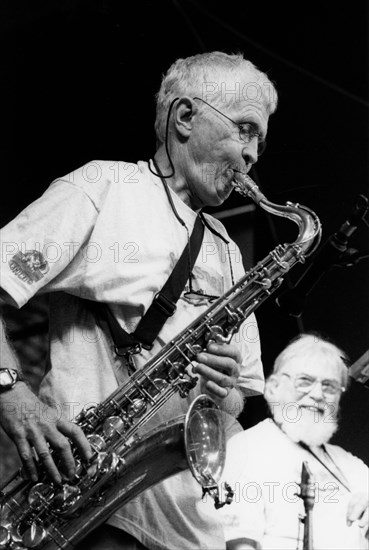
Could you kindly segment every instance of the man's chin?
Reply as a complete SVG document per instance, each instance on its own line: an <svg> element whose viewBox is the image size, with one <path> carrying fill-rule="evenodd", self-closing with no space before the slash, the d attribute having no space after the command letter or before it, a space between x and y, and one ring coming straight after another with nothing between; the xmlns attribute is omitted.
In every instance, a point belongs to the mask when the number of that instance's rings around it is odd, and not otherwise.
<svg viewBox="0 0 369 550"><path fill-rule="evenodd" d="M224 203L224 201L228 199L233 190L233 186L229 187L228 186L216 191L217 192L217 196L218 204L213 206L218 206Z"/></svg>
<svg viewBox="0 0 369 550"><path fill-rule="evenodd" d="M316 411L303 410L300 418L295 422L283 421L281 427L288 437L295 442L302 442L309 446L319 446L328 443L338 428L338 424L336 420L329 419Z"/></svg>

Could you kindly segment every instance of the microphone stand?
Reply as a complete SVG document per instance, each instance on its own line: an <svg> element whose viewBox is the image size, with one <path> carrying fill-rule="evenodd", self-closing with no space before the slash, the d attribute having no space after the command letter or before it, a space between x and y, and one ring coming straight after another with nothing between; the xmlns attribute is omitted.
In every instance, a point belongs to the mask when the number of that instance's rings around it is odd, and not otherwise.
<svg viewBox="0 0 369 550"><path fill-rule="evenodd" d="M369 257L369 252L361 253L355 249L348 247L349 239L358 227L359 223L363 221L369 207L367 197L363 195L358 195L355 205L347 221L333 234L326 241L315 254L311 260L310 264L294 286L280 293L276 300L277 305L286 313L290 316L299 318L303 311L307 297L324 274L333 266L349 267L355 265L361 260Z"/></svg>

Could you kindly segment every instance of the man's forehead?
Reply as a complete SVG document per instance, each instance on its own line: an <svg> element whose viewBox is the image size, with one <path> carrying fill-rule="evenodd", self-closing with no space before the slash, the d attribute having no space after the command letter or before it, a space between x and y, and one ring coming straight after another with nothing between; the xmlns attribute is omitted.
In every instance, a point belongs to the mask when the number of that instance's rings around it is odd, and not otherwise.
<svg viewBox="0 0 369 550"><path fill-rule="evenodd" d="M285 364L281 372L288 372L292 374L305 374L313 376L318 376L322 378L340 378L340 369L337 363L333 362L327 357L322 356L318 357L311 357L308 355L303 355L292 359Z"/></svg>

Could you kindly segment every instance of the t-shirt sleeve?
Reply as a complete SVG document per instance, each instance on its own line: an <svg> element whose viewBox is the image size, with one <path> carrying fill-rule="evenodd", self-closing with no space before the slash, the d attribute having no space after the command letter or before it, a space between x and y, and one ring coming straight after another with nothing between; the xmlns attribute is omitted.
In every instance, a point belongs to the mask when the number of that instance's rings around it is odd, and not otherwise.
<svg viewBox="0 0 369 550"><path fill-rule="evenodd" d="M90 235L98 213L95 201L88 194L83 187L74 182L70 182L65 178L54 181L41 197L27 207L0 231L0 287L10 296L12 304L21 307L34 295L42 289L61 272L73 259L82 245Z"/></svg>

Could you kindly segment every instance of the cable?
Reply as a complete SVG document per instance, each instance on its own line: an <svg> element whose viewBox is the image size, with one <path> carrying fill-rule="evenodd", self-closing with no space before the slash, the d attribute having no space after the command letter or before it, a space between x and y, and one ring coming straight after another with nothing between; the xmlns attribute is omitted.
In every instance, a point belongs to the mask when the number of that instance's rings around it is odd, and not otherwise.
<svg viewBox="0 0 369 550"><path fill-rule="evenodd" d="M202 52L206 52L207 50L206 46L205 45L200 36L193 25L190 19L178 2L178 0L172 0L173 3L176 9L177 9L181 16L185 21L191 32L198 43L200 48Z"/></svg>
<svg viewBox="0 0 369 550"><path fill-rule="evenodd" d="M231 26L208 11L202 6L194 0L186 0L190 2L204 14L219 25L259 50L271 57L300 73L311 78L362 105L369 108L369 102L361 98L339 86L329 81L294 63L265 47L261 44L249 38Z"/></svg>

